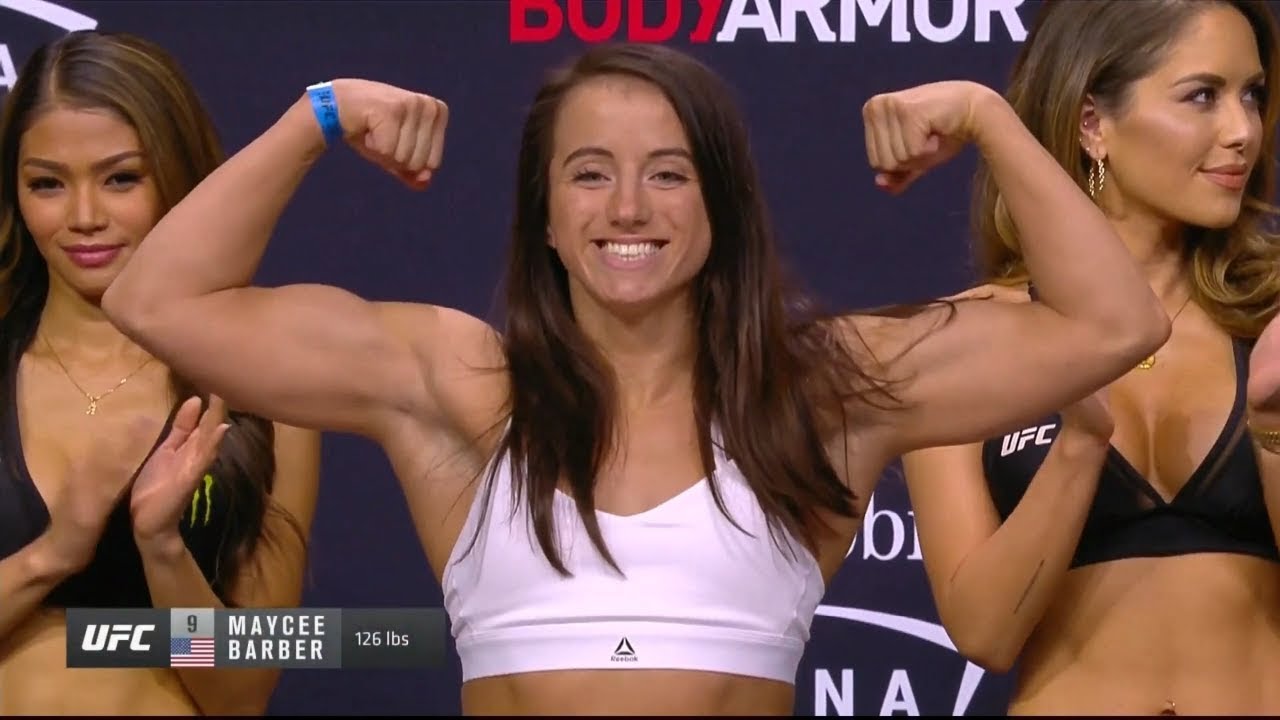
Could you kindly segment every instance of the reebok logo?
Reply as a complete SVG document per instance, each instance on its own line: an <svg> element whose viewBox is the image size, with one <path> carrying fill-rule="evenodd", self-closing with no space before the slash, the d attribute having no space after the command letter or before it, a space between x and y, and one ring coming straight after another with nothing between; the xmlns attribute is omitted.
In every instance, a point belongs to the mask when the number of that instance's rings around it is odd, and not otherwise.
<svg viewBox="0 0 1280 720"><path fill-rule="evenodd" d="M1023 450L1030 441L1036 445L1050 445L1052 440L1046 433L1056 428L1056 422L1036 427L1031 427L1003 436L1001 446L1001 457L1005 457L1015 452Z"/></svg>
<svg viewBox="0 0 1280 720"><path fill-rule="evenodd" d="M618 644L611 658L612 662L637 662L638 659L632 646L627 638L623 637Z"/></svg>

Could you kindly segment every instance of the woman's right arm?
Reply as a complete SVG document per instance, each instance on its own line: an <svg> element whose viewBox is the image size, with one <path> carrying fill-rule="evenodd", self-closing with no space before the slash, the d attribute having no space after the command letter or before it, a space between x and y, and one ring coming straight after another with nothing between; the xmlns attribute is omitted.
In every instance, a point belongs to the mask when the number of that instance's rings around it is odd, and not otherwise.
<svg viewBox="0 0 1280 720"><path fill-rule="evenodd" d="M119 506L132 485L135 470L125 458L137 457L134 452L121 452L118 444L104 437L90 438L88 450L73 459L61 489L49 504L49 521L44 531L20 550L0 561L0 639L4 638L28 616L63 581L80 572L92 562L111 513ZM130 438L138 443L149 443L150 439L142 433Z"/></svg>
<svg viewBox="0 0 1280 720"><path fill-rule="evenodd" d="M381 437L403 418L441 419L435 396L443 374L494 353L491 335L483 322L459 312L428 305L368 302L340 288L307 284L273 288L249 287L275 225L307 172L325 150L325 139L307 97L300 98L267 131L213 172L158 222L103 297L103 310L124 332L178 372L225 398L229 405L292 425ZM337 81L333 83L345 134L356 150L416 187L439 165L446 111L438 100L384 85L360 81Z"/></svg>
<svg viewBox="0 0 1280 720"><path fill-rule="evenodd" d="M0 638L4 638L30 614L58 584L74 573L76 569L73 565L60 559L59 554L55 550L51 534L47 532L13 554L0 561Z"/></svg>
<svg viewBox="0 0 1280 720"><path fill-rule="evenodd" d="M903 455L903 466L927 575L941 622L962 655L992 672L1007 672L1018 658L1024 644L1052 602L1072 560L1096 490L1099 473L1107 453L1109 435L1066 420L1016 509L1002 524L988 490L981 458L981 444L971 444L919 450ZM1081 403L1097 403L1092 396Z"/></svg>
<svg viewBox="0 0 1280 720"><path fill-rule="evenodd" d="M132 454L118 452L118 447L103 438L93 438L87 452L74 459L62 489L50 504L48 525L42 533L18 551L0 561L0 638L5 637L39 606L48 594L62 582L87 566L92 560L109 516L129 487L133 472L122 459Z"/></svg>

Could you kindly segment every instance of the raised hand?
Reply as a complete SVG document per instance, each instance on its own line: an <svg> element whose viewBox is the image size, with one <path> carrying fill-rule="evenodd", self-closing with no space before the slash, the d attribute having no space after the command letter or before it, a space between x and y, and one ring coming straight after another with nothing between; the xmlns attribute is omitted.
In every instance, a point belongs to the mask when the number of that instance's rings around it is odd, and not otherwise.
<svg viewBox="0 0 1280 720"><path fill-rule="evenodd" d="M382 83L356 79L333 80L332 86L338 107L338 115L347 141L360 155L389 172L414 189L424 189L441 165L448 117L448 106L438 99Z"/></svg>
<svg viewBox="0 0 1280 720"><path fill-rule="evenodd" d="M134 536L139 545L177 538L182 514L190 504L193 493L216 457L219 443L230 425L225 424L225 404L218 396L211 396L207 409L202 414L200 398L194 397L184 402L177 412L168 435L144 465L133 485L130 504Z"/></svg>
<svg viewBox="0 0 1280 720"><path fill-rule="evenodd" d="M964 81L947 81L923 85L896 92L874 96L863 107L867 154L871 167L877 171L876 184L894 194L901 193L928 170L953 158L974 135L974 108L979 100L1000 97L991 89L976 83Z"/></svg>

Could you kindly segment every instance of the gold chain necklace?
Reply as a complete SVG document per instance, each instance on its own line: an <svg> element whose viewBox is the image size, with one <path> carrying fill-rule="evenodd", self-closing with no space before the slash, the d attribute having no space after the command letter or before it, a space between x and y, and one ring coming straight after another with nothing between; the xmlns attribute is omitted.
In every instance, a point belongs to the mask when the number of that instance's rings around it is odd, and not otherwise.
<svg viewBox="0 0 1280 720"><path fill-rule="evenodd" d="M85 414L92 416L96 414L99 401L117 390L152 361L155 357L149 357L141 363L138 367L123 378L113 387L95 396L84 390L74 378L43 332L41 338L70 382L88 399L89 404Z"/></svg>
<svg viewBox="0 0 1280 720"><path fill-rule="evenodd" d="M1146 370L1151 369L1156 363L1156 355L1153 353L1137 365L1137 369ZM1171 327L1181 313L1188 305L1192 296L1189 295L1177 312L1174 315L1171 320Z"/></svg>

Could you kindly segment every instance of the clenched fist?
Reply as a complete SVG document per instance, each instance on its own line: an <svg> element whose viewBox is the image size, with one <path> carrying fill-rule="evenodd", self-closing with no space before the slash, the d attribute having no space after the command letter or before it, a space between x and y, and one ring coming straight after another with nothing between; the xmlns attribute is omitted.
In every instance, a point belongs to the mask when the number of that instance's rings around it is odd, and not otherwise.
<svg viewBox="0 0 1280 720"><path fill-rule="evenodd" d="M344 135L349 145L361 155L415 189L425 188L441 165L448 117L448 106L441 100L386 84L358 79L342 79L331 82Z"/></svg>
<svg viewBox="0 0 1280 720"><path fill-rule="evenodd" d="M929 84L873 97L863 107L868 162L877 172L876 182L881 187L896 194L901 192L928 170L951 159L975 134L974 110L980 100L1000 97L993 90L977 83L962 81L949 81Z"/></svg>

